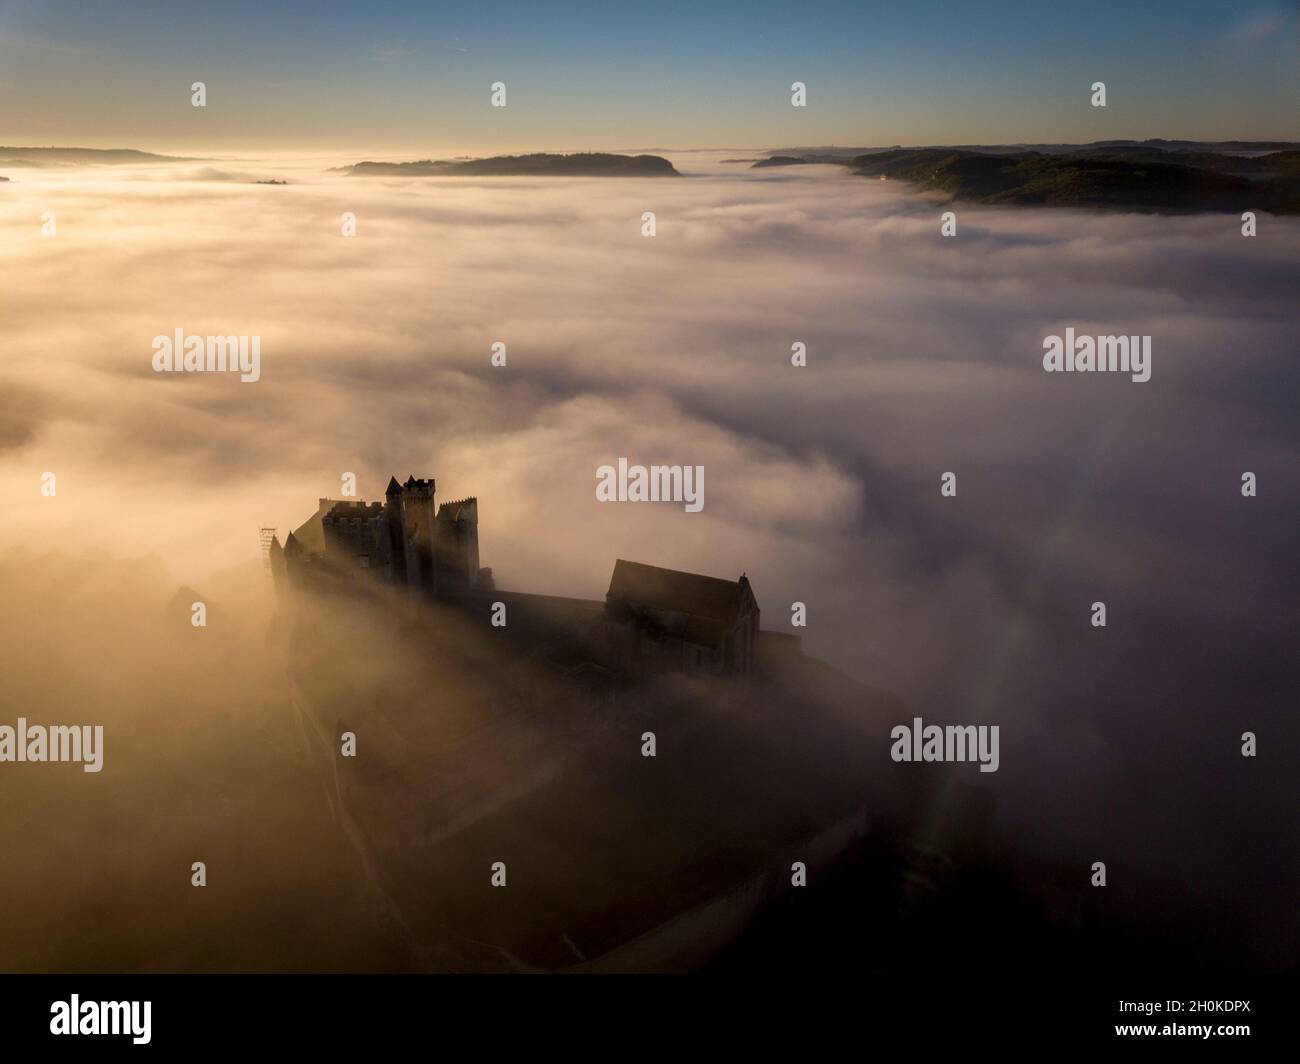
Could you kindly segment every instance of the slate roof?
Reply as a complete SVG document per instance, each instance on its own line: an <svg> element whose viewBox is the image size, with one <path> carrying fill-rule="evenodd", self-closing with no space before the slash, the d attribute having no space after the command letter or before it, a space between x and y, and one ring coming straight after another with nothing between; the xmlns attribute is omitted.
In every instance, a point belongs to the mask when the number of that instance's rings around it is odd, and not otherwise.
<svg viewBox="0 0 1300 1064"><path fill-rule="evenodd" d="M615 564L607 597L627 604L689 615L700 620L728 626L734 622L742 607L752 597L747 580L731 581L618 559Z"/></svg>

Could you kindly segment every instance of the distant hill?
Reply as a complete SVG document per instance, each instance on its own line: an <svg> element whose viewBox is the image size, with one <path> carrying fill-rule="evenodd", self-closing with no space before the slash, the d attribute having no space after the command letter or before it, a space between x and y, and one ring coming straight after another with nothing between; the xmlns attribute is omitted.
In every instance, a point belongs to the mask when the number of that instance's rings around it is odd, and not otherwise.
<svg viewBox="0 0 1300 1064"><path fill-rule="evenodd" d="M801 156L774 155L754 165L767 167L836 161L858 175L904 180L922 189L940 191L955 199L981 203L1056 206L1091 206L1158 211L1236 210L1257 209L1282 214L1300 213L1300 151L1293 146L1258 155L1253 142L1228 142L1240 155L1191 142L1179 142L1174 150L1156 146L1157 141L1065 146L1068 150L1016 150L1001 152L979 148L892 149L867 153L845 160L812 153Z"/></svg>
<svg viewBox="0 0 1300 1064"><path fill-rule="evenodd" d="M22 147L0 146L0 161L10 166L41 167L55 165L118 165L136 163L195 161L190 158L160 155L132 149L103 149L40 147Z"/></svg>
<svg viewBox="0 0 1300 1064"><path fill-rule="evenodd" d="M807 153L807 154L795 156L779 154L755 161L751 168L781 167L795 165L834 164L843 165L851 161L853 157L830 154Z"/></svg>
<svg viewBox="0 0 1300 1064"><path fill-rule="evenodd" d="M946 148L950 150L1004 155L1031 152L1042 154L1069 154L1094 149L1121 149L1142 148L1168 152L1198 152L1246 155L1300 149L1300 142L1282 141L1228 141L1212 142L1157 139L1143 140L1104 140L1084 144L1064 143L966 144L946 145L913 145L909 147L900 144L856 148L835 146L786 147L769 150L767 156L825 156L835 158L846 158L892 151Z"/></svg>
<svg viewBox="0 0 1300 1064"><path fill-rule="evenodd" d="M1176 152L1258 153L1300 148L1300 142L1284 141L1231 141L1209 142L1154 138L1141 141L1115 140L1094 142L1093 147L1115 148L1120 147L1144 147ZM1067 150L1074 146L1062 145Z"/></svg>
<svg viewBox="0 0 1300 1064"><path fill-rule="evenodd" d="M796 156L786 155L775 155L754 162L752 168L781 167L795 165L830 164L844 164L851 159L834 155L808 154Z"/></svg>
<svg viewBox="0 0 1300 1064"><path fill-rule="evenodd" d="M364 161L342 169L350 175L381 176L680 176L672 164L661 156L647 155L632 156L601 153L556 154L537 153L524 155L462 160L427 160L399 163Z"/></svg>

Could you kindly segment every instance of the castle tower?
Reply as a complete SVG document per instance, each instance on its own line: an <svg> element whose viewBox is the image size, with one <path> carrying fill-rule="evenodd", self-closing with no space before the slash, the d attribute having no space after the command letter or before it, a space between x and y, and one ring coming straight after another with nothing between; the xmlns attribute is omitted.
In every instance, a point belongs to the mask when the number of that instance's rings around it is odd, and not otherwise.
<svg viewBox="0 0 1300 1064"><path fill-rule="evenodd" d="M401 487L401 500L406 523L406 539L409 570L416 574L410 582L415 586L435 592L439 586L435 552L435 499L436 485L434 479L418 479L408 475L408 479Z"/></svg>
<svg viewBox="0 0 1300 1064"><path fill-rule="evenodd" d="M478 586L479 576L478 515L476 498L472 497L442 504L437 513L439 572L445 589Z"/></svg>
<svg viewBox="0 0 1300 1064"><path fill-rule="evenodd" d="M270 570L274 587L279 594L287 589L285 553L283 548L276 537L273 534L267 551L267 564Z"/></svg>
<svg viewBox="0 0 1300 1064"><path fill-rule="evenodd" d="M304 549L292 530L287 536L283 551L283 556L286 587L300 586L302 575L300 569L304 559Z"/></svg>
<svg viewBox="0 0 1300 1064"><path fill-rule="evenodd" d="M393 476L386 490L385 514L387 522L390 551L392 561L393 583L400 585L415 581L408 565L407 550L407 532L401 487Z"/></svg>

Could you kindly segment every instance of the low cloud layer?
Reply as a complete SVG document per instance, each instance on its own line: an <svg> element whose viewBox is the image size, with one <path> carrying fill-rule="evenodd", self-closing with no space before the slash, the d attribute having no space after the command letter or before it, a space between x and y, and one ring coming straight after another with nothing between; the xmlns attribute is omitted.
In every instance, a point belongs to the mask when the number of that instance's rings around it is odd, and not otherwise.
<svg viewBox="0 0 1300 1064"><path fill-rule="evenodd" d="M6 357L0 368L0 490L6 502L3 543L159 559L174 579L196 585L256 556L258 526L295 527L353 471L363 497L380 498L390 473L437 476L440 498L480 497L482 559L504 588L600 598L616 556L753 582L766 627L788 631L790 602L808 603L806 649L869 683L894 690L927 720L1002 724L1002 770L990 780L1015 830L1059 844L1084 865L1117 852L1120 877L1150 866L1228 898L1247 871L1255 884L1239 897L1262 948L1276 926L1293 949L1297 873L1295 677L1297 319L1300 221L1261 216L1257 238L1242 238L1236 218L957 208L958 237L941 238L937 201L817 165L773 173L720 162L731 154L674 156L678 180L362 179L328 172L346 159L247 159L206 170L25 171L0 192ZM1152 380L1042 372L1042 338L1065 329L1152 336ZM151 339L175 331L261 337L262 380L153 373ZM617 460L705 466L705 508L596 503L594 471ZM1241 759L1238 736L1259 732L1261 758ZM1089 605L1107 602L1108 628L1090 627ZM291 181L276 187L227 180L242 173ZM958 473L957 498L939 496L942 472ZM1259 497L1241 498L1242 472L1258 475ZM489 365L492 342L507 344L508 367ZM789 365L793 342L807 344L807 368ZM44 471L57 473L58 496L40 497ZM641 236L642 212L656 212L657 236ZM357 215L357 236L340 236L343 212ZM58 236L41 237L42 214L53 211Z"/></svg>

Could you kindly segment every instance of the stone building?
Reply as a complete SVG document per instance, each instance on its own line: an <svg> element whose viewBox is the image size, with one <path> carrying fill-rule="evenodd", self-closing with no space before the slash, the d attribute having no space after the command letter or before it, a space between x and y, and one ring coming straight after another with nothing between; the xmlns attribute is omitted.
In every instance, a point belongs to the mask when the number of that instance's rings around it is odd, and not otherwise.
<svg viewBox="0 0 1300 1064"><path fill-rule="evenodd" d="M732 581L617 559L604 602L496 590L490 569L479 567L477 499L469 498L437 504L434 480L409 477L403 485L391 478L383 502L319 499L317 512L287 536L284 546L272 538L269 561L278 590L372 587L402 588L418 596L449 598L485 617L496 604L508 607L510 638L576 660L603 670L681 671L730 676L750 676L767 650L759 635L759 609L746 575ZM791 637L793 648L785 657L798 656L798 640Z"/></svg>
<svg viewBox="0 0 1300 1064"><path fill-rule="evenodd" d="M618 559L615 565L605 603L605 624L610 637L623 645L626 654L654 668L679 668L725 675L747 675L754 671L760 612L746 575L731 581Z"/></svg>
<svg viewBox="0 0 1300 1064"><path fill-rule="evenodd" d="M317 513L288 535L282 548L276 539L270 546L271 566L278 587L292 587L357 577L435 594L490 587L490 571L479 567L477 499L469 498L436 505L434 480L409 477L403 485L391 477L383 502L319 499Z"/></svg>

